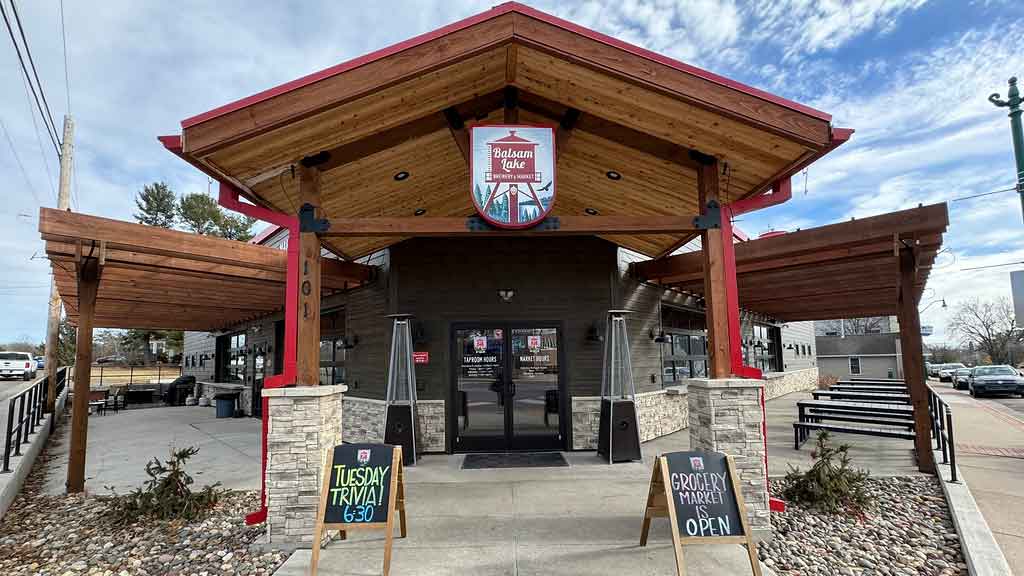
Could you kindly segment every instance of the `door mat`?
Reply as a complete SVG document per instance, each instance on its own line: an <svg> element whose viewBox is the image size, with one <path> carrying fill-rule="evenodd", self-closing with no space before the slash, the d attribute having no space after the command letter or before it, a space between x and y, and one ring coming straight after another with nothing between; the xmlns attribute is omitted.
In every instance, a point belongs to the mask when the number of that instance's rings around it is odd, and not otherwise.
<svg viewBox="0 0 1024 576"><path fill-rule="evenodd" d="M474 453L465 455L461 468L467 470L476 469L505 468L532 468L555 467L567 467L568 463L560 452L556 452L514 453Z"/></svg>

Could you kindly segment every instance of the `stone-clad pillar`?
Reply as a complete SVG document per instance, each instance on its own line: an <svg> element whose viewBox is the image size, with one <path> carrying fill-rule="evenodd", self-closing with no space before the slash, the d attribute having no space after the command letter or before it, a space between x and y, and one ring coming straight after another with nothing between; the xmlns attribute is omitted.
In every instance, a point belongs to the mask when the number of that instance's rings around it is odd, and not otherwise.
<svg viewBox="0 0 1024 576"><path fill-rule="evenodd" d="M688 388L690 449L722 452L733 457L748 512L750 526L756 538L766 538L771 534L769 499L766 486L765 454L763 430L763 415L760 401L763 384L761 380L739 379L687 379Z"/></svg>
<svg viewBox="0 0 1024 576"><path fill-rule="evenodd" d="M318 508L325 454L342 442L342 401L345 385L263 389L263 396L269 400L269 418L267 444L266 492L268 509L267 522L268 543L281 548L311 547L313 529Z"/></svg>

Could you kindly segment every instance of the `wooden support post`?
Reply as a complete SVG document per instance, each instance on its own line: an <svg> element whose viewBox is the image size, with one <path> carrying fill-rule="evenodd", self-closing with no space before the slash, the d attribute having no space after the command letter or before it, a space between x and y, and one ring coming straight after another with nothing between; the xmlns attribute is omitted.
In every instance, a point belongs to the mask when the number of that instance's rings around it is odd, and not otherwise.
<svg viewBox="0 0 1024 576"><path fill-rule="evenodd" d="M731 372L730 340L728 310L726 258L723 236L720 229L708 229L701 232L704 260L704 290L708 336L708 378L727 378ZM707 203L713 200L719 201L719 165L716 159L708 159L698 168L698 191L703 215L707 216Z"/></svg>
<svg viewBox="0 0 1024 576"><path fill-rule="evenodd" d="M914 416L915 444L919 471L927 473L935 473L935 466L931 443L931 431L927 390L924 373L923 352L917 296L914 289L917 273L917 248L904 246L899 249L899 263L900 283L898 302L901 348L905 380L910 393Z"/></svg>
<svg viewBox="0 0 1024 576"><path fill-rule="evenodd" d="M319 385L320 300L321 296L321 245L319 237L313 231L300 231L300 285L298 297L297 365L296 384L302 386ZM300 205L310 204L316 208L315 215L320 218L320 170L315 167L299 166Z"/></svg>
<svg viewBox="0 0 1024 576"><path fill-rule="evenodd" d="M93 325L97 292L101 270L97 258L87 258L78 267L78 308L79 314L74 375L75 375L70 447L67 473L66 488L68 493L78 493L84 491L91 370Z"/></svg>

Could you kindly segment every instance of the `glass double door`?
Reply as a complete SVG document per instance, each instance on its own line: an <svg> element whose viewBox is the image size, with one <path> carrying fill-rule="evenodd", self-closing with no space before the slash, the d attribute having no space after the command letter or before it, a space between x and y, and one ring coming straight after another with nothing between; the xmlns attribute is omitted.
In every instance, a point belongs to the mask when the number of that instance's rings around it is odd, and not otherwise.
<svg viewBox="0 0 1024 576"><path fill-rule="evenodd" d="M563 448L561 380L559 328L540 324L522 325L459 325L453 329L454 398L456 409L454 451L535 450L554 450Z"/></svg>

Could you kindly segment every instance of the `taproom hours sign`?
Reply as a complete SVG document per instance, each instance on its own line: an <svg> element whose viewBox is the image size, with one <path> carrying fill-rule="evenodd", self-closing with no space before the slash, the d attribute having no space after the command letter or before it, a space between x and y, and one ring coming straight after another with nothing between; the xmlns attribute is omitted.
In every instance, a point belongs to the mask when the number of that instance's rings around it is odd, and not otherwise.
<svg viewBox="0 0 1024 576"><path fill-rule="evenodd" d="M478 213L489 223L499 228L520 229L531 227L543 220L551 210L555 197L555 147L554 128L523 125L483 125L470 128L472 197Z"/></svg>

